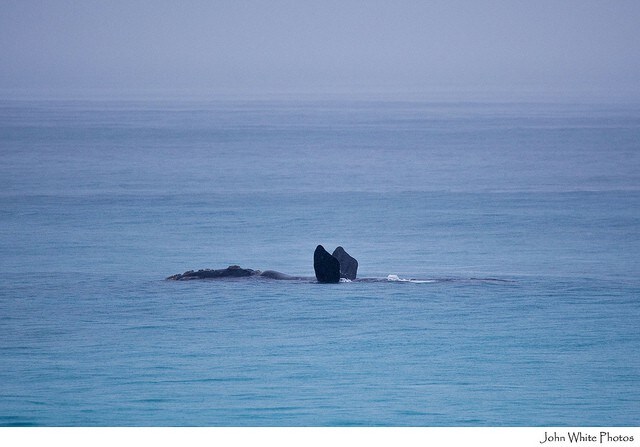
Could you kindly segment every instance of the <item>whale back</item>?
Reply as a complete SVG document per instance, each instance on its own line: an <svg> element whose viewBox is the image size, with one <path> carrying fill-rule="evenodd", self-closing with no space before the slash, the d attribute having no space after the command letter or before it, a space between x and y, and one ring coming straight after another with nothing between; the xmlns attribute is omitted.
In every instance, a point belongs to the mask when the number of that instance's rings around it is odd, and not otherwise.
<svg viewBox="0 0 640 447"><path fill-rule="evenodd" d="M297 277L293 276L287 274L272 270L267 270L259 274L262 277L273 279L285 280L294 279L298 279Z"/></svg>
<svg viewBox="0 0 640 447"><path fill-rule="evenodd" d="M235 278L254 276L260 274L260 271L256 270L242 268L236 265L232 265L224 269L207 269L195 271L191 270L181 274L172 275L166 279L171 280L180 280L203 279Z"/></svg>

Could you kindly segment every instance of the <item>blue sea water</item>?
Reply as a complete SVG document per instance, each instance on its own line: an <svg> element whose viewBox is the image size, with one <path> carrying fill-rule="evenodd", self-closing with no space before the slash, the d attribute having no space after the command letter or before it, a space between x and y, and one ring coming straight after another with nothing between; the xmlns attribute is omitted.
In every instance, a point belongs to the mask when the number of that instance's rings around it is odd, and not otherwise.
<svg viewBox="0 0 640 447"><path fill-rule="evenodd" d="M477 426L640 425L640 104L533 102L115 100L0 100L0 424L47 426L339 426L346 425ZM258 278L217 281L165 281L164 277L187 270L232 265L313 277L313 250L318 243L331 250L339 244L359 260L359 276L382 280L324 285L309 280L279 281ZM424 282L387 281L388 274Z"/></svg>

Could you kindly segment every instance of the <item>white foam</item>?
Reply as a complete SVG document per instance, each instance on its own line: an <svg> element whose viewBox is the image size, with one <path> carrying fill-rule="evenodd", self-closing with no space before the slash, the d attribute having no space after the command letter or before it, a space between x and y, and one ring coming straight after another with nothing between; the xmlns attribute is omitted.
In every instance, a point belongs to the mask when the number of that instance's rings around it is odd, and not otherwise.
<svg viewBox="0 0 640 447"><path fill-rule="evenodd" d="M417 283L415 284L422 283L429 283L436 282L433 280L425 280L407 279L401 278L397 275L393 274L391 274L387 276L387 280L389 281L400 282L404 282Z"/></svg>

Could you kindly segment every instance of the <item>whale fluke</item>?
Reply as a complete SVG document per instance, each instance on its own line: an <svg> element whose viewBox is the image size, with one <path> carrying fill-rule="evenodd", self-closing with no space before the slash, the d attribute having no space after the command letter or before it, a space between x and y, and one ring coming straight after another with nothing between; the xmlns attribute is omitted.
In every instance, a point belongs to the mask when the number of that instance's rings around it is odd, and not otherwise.
<svg viewBox="0 0 640 447"><path fill-rule="evenodd" d="M324 249L323 245L318 245L314 252L314 269L317 281L320 283L338 283L340 280L340 262Z"/></svg>
<svg viewBox="0 0 640 447"><path fill-rule="evenodd" d="M340 273L341 277L351 280L355 280L356 278L358 266L358 261L347 253L340 245L333 252L332 256L338 260L340 265Z"/></svg>

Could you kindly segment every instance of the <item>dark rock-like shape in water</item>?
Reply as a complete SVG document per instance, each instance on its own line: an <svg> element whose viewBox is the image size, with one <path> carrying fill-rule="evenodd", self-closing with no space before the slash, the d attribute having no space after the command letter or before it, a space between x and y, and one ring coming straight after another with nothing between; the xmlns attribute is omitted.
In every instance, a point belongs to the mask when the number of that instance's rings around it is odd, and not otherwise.
<svg viewBox="0 0 640 447"><path fill-rule="evenodd" d="M341 277L351 280L355 280L356 278L358 266L358 261L347 253L340 245L333 252L332 256L337 259L340 265L340 273Z"/></svg>
<svg viewBox="0 0 640 447"><path fill-rule="evenodd" d="M323 245L318 245L314 252L314 269L317 281L321 283L338 283L340 280L340 262L324 249Z"/></svg>

